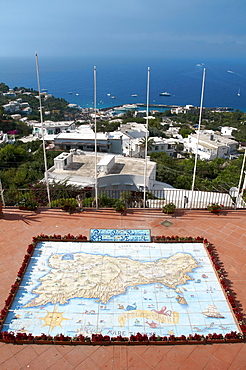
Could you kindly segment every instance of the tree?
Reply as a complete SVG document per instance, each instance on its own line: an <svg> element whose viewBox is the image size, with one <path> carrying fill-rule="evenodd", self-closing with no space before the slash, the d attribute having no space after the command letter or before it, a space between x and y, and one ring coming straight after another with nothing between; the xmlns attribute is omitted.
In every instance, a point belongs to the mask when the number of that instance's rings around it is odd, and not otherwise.
<svg viewBox="0 0 246 370"><path fill-rule="evenodd" d="M0 150L0 159L1 167L8 168L15 167L15 168L19 166L19 164L28 159L29 155L23 147L10 144L9 144L4 147L4 148Z"/></svg>
<svg viewBox="0 0 246 370"><path fill-rule="evenodd" d="M154 145L154 139L149 137L147 139L147 151L151 150ZM140 148L143 150L145 150L146 146L146 137L144 137L140 139Z"/></svg>
<svg viewBox="0 0 246 370"><path fill-rule="evenodd" d="M183 138L187 138L189 134L191 134L194 130L191 129L187 126L183 126L180 130L179 132L180 134Z"/></svg>
<svg viewBox="0 0 246 370"><path fill-rule="evenodd" d="M2 82L0 84L0 91L4 93L8 92L9 90L9 86Z"/></svg>

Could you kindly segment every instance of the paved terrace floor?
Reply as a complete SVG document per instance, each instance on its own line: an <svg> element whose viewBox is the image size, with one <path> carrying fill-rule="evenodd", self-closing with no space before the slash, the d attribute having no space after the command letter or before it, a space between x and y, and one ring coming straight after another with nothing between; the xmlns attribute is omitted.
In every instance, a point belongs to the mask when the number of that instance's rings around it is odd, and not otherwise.
<svg viewBox="0 0 246 370"><path fill-rule="evenodd" d="M126 216L116 213L112 210L86 210L82 213L70 215L60 210L50 210L42 209L36 213L7 208L4 211L4 218L0 220L0 307L2 307L7 296L11 285L14 281L28 244L32 241L32 237L41 233L51 234L56 233L64 235L68 233L89 235L90 228L138 228L151 229L152 236L156 235L203 236L216 246L234 290L237 294L237 298L242 304L244 314L246 317L246 210L230 211L224 211L220 216L211 214L206 211L180 210L174 217L165 215L159 210L130 210ZM17 345L0 343L0 370L31 369L57 369L61 370L80 369L86 370L109 369L123 370L128 369L139 369L143 370L156 369L185 369L194 370L207 369L231 370L246 369L246 343L202 345L151 346L71 346L49 345ZM166 228L161 223L167 219L173 224Z"/></svg>

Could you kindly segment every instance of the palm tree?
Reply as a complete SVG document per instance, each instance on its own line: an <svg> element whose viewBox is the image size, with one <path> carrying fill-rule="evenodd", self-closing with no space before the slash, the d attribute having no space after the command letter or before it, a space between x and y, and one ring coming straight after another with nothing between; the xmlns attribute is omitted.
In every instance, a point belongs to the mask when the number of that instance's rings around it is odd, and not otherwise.
<svg viewBox="0 0 246 370"><path fill-rule="evenodd" d="M149 137L147 139L147 151L151 150L154 145L154 139ZM144 137L140 139L140 145L141 151L143 150L144 152L146 145L146 137Z"/></svg>

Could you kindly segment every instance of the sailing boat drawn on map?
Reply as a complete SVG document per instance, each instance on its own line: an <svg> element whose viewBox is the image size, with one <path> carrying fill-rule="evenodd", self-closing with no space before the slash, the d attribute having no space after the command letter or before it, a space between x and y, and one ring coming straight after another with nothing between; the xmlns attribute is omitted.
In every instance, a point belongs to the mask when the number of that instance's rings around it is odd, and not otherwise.
<svg viewBox="0 0 246 370"><path fill-rule="evenodd" d="M222 316L221 314L218 310L216 306L212 304L208 305L206 309L201 313L208 317L219 318L224 318L223 314Z"/></svg>

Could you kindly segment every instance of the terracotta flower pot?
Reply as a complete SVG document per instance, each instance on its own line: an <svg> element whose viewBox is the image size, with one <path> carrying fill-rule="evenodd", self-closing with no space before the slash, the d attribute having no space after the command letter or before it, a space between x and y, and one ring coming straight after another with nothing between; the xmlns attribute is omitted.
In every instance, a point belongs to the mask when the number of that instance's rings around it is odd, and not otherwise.
<svg viewBox="0 0 246 370"><path fill-rule="evenodd" d="M48 340L42 339L34 339L34 343L37 344L44 344L48 345L53 344L53 340L50 340L46 339Z"/></svg>
<svg viewBox="0 0 246 370"><path fill-rule="evenodd" d="M67 340L66 342L66 340L62 341L64 340L58 341L60 340L55 340L52 342L56 345L71 345L72 341L71 340Z"/></svg>

